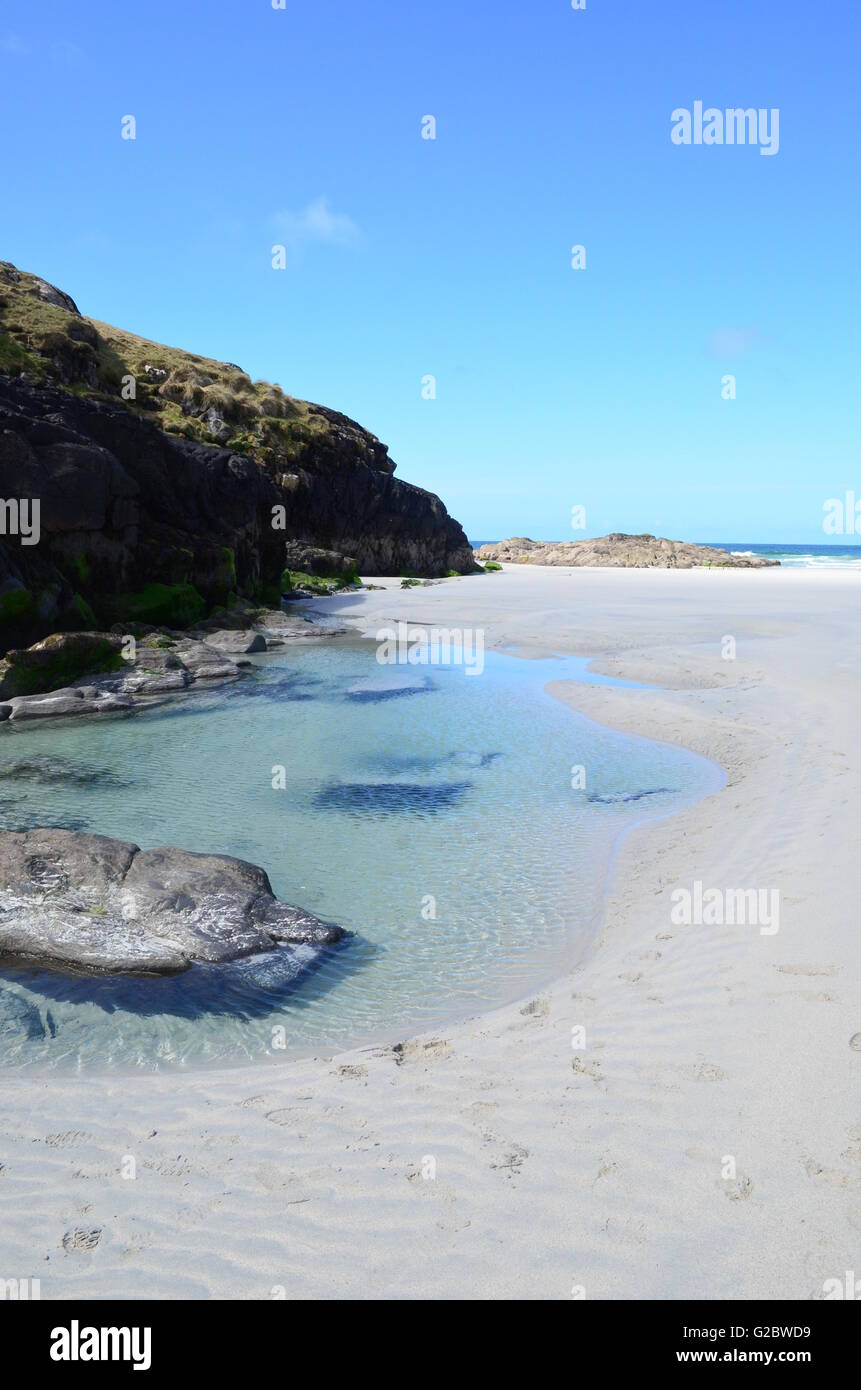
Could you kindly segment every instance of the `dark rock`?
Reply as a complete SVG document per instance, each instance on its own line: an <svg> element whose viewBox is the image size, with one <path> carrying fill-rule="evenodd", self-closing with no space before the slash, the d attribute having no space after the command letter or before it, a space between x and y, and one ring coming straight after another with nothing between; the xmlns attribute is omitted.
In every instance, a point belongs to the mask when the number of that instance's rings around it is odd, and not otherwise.
<svg viewBox="0 0 861 1390"><path fill-rule="evenodd" d="M55 633L26 649L11 649L0 663L0 697L7 699L14 696L32 695L53 690L83 674L119 668L122 664L122 639L112 634L99 632Z"/></svg>
<svg viewBox="0 0 861 1390"><path fill-rule="evenodd" d="M209 608L236 594L279 593L287 540L354 560L362 574L471 572L476 566L464 532L435 495L394 478L386 446L346 417L313 406L328 428L306 431L289 462L274 455L259 459L164 432L149 418L101 397L90 397L0 374L0 497L40 499L40 544L25 547L17 536L0 536L0 649L28 645L47 632L132 623L193 627ZM62 376L68 355L94 353L89 344L58 333L44 346ZM287 530L272 528L275 507L285 509ZM89 365L66 367L74 380L88 380Z"/></svg>
<svg viewBox="0 0 861 1390"><path fill-rule="evenodd" d="M284 563L287 569L326 578L339 578L356 573L356 560L339 552L312 546L300 541L290 541L285 544Z"/></svg>
<svg viewBox="0 0 861 1390"><path fill-rule="evenodd" d="M66 310L78 316L79 311L73 299L67 294L51 284L38 278L35 283L37 294L43 301L55 306Z"/></svg>
<svg viewBox="0 0 861 1390"><path fill-rule="evenodd" d="M48 631L93 626L81 620L81 598L107 627L116 622L127 632L130 622L181 627L200 619L210 604L224 602L232 588L252 592L266 583L276 589L280 582L284 534L272 530L272 508L282 500L280 490L250 458L164 433L153 424L116 405L0 376L0 496L41 499L40 544L27 548L14 536L0 538L0 592L16 585L32 598L0 605L0 650L28 643ZM52 597L51 617L41 617L38 603L47 591Z"/></svg>

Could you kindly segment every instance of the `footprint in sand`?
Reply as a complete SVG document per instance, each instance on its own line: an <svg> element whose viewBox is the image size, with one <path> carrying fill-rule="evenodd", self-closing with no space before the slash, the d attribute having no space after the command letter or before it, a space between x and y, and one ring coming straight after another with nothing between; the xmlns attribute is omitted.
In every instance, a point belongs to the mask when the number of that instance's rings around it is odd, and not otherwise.
<svg viewBox="0 0 861 1390"><path fill-rule="evenodd" d="M734 1202L745 1201L749 1199L753 1187L752 1180L744 1175L738 1175L735 1179L722 1182L723 1189L728 1199Z"/></svg>
<svg viewBox="0 0 861 1390"><path fill-rule="evenodd" d="M706 1082L713 1082L727 1079L727 1073L717 1065L705 1062L697 1063L679 1068L682 1075L688 1079Z"/></svg>
<svg viewBox="0 0 861 1390"><path fill-rule="evenodd" d="M491 1169L504 1172L510 1177L515 1175L529 1156L529 1150L523 1145L499 1135L490 1130L485 1130L482 1134L482 1143L485 1148L492 1147L496 1152L489 1164Z"/></svg>
<svg viewBox="0 0 861 1390"><path fill-rule="evenodd" d="M406 1042L393 1045L391 1049L396 1064L400 1066L407 1062L435 1060L449 1055L451 1051L451 1045L447 1040L437 1039L432 1039L425 1041L414 1039Z"/></svg>
<svg viewBox="0 0 861 1390"><path fill-rule="evenodd" d="M476 1101L461 1110L460 1114L479 1120L486 1118L488 1115L498 1111L499 1107L498 1103L494 1101L486 1102L480 1101Z"/></svg>
<svg viewBox="0 0 861 1390"><path fill-rule="evenodd" d="M177 1154L176 1156L153 1159L148 1158L143 1160L143 1167L147 1170L166 1177L185 1177L194 1169L190 1160L182 1154Z"/></svg>
<svg viewBox="0 0 861 1390"><path fill-rule="evenodd" d="M544 996L539 996L531 1000L521 1007L519 1012L522 1016L535 1018L537 1020L548 1018L550 1008L548 1000Z"/></svg>
<svg viewBox="0 0 861 1390"><path fill-rule="evenodd" d="M65 1232L61 1243L64 1250L68 1253L75 1251L90 1251L95 1249L101 1240L102 1232L102 1227L76 1227Z"/></svg>
<svg viewBox="0 0 861 1390"><path fill-rule="evenodd" d="M579 1075L583 1075L587 1076L591 1079L600 1087L604 1086L604 1079L600 1072L601 1062L597 1060L587 1063L577 1055L572 1061L572 1070Z"/></svg>
<svg viewBox="0 0 861 1390"><path fill-rule="evenodd" d="M808 1176L819 1180L832 1187L846 1187L849 1183L848 1175L832 1168L827 1168L817 1160L809 1158L805 1162L805 1170Z"/></svg>
<svg viewBox="0 0 861 1390"><path fill-rule="evenodd" d="M837 971L832 967L791 964L785 965L776 965L774 968L781 973L811 977L812 976L825 976L832 977L836 975Z"/></svg>
<svg viewBox="0 0 861 1390"><path fill-rule="evenodd" d="M293 1124L297 1121L297 1113L294 1109L283 1108L266 1112L264 1116L267 1120L277 1125L286 1126Z"/></svg>

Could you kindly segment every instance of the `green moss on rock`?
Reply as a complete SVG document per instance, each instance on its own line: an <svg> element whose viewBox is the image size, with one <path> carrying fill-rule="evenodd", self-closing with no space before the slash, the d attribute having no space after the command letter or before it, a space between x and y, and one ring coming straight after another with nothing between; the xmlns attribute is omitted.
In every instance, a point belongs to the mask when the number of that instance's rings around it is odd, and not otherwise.
<svg viewBox="0 0 861 1390"><path fill-rule="evenodd" d="M22 587L8 590L0 596L0 624L12 625L29 619L33 614L35 607L34 597L30 590Z"/></svg>
<svg viewBox="0 0 861 1390"><path fill-rule="evenodd" d="M0 663L0 698L48 692L70 684L82 676L119 669L125 665L121 652L121 638L98 632L56 633L29 648L9 651Z"/></svg>
<svg viewBox="0 0 861 1390"><path fill-rule="evenodd" d="M281 579L281 594L288 594L297 590L303 590L323 596L331 594L358 581L355 571L346 571L340 575L325 577L299 571L284 569Z"/></svg>
<svg viewBox="0 0 861 1390"><path fill-rule="evenodd" d="M153 626L166 626L170 628L182 628L191 626L202 619L206 610L205 601L193 585L186 583L169 585L161 583L150 583L139 591L118 596L112 604L118 618Z"/></svg>
<svg viewBox="0 0 861 1390"><path fill-rule="evenodd" d="M93 628L97 625L95 615L90 605L80 594L76 593L73 598L73 604L82 622L86 627Z"/></svg>

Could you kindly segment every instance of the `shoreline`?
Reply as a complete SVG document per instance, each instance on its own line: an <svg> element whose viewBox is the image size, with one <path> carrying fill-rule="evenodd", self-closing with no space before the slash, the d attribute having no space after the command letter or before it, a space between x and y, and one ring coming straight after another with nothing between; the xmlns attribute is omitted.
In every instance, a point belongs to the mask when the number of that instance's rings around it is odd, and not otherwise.
<svg viewBox="0 0 861 1390"><path fill-rule="evenodd" d="M287 1063L277 1075L268 1062L215 1072L147 1074L144 1088L65 1074L4 1076L7 1120L0 1159L3 1267L42 1276L44 1297L109 1296L120 1277L127 1296L267 1298L276 1284L290 1296L569 1297L575 1283L590 1297L818 1297L823 1281L858 1266L860 1127L852 1096L860 1059L849 1043L859 1026L847 989L857 975L851 837L857 826L857 770L846 686L857 681L859 661L851 643L854 578L823 571L706 571L602 571L578 585L582 609L571 615L564 570L507 580L502 576L361 596L364 623L382 606L417 621L480 621L492 608L493 646L541 633L541 647L597 648L597 631L614 634L593 666L630 679L672 677L659 691L582 684L557 696L601 724L702 752L727 770L726 788L662 818L631 826L615 856L601 923L586 961L534 996L402 1045ZM765 939L746 928L670 927L669 892L695 875L710 883L778 882L785 903L779 935ZM63 1232L89 1223L102 1229L94 1250L63 1252ZM730 673L719 660L720 637L736 627L740 654ZM139 1181L119 1178L121 1157L138 1155ZM586 1026L587 1048L572 1053L570 1029ZM325 607L351 617L355 596ZM720 1176L725 1157L736 1159L736 1177ZM360 1240L366 1250L359 1270L351 1254ZM701 590L718 582L709 612ZM433 1158L436 1178L423 1177L424 1159Z"/></svg>
<svg viewBox="0 0 861 1390"><path fill-rule="evenodd" d="M393 1047L431 1032L454 1029L478 1021L489 1021L502 1010L525 1003L535 993L549 988L587 961L602 922L620 849L629 834L643 825L675 817L688 806L720 789L704 787L696 791L676 792L678 800L672 808L638 814L611 831L602 853L603 865L594 886L594 906L586 922L567 922L553 964L536 969L531 983L519 982L513 994L501 980L496 1002L485 1001L465 1013L462 1008L432 1015L426 1010L424 1020L417 1013L415 1023L393 1022L365 1031L351 1041L320 1046L307 1041L281 1051L253 1056L240 1055L157 1065L127 1061L100 1066L89 1058L80 1069L90 1078L138 1078L146 1076L191 1076L201 1073L233 1072L251 1067L277 1067L310 1060L332 1062L351 1053L365 1053ZM564 676L552 682L530 676L533 699L540 701L542 697L573 710L579 720L598 731L609 729L576 709L576 693L588 678L585 671L581 676ZM201 688L186 689L159 702L140 703L130 716L169 702L186 701L194 694L211 694L222 682L209 681ZM334 647L340 642L372 649L373 639L352 626L334 634ZM0 1075L37 1076L43 1073L39 1060L29 1060L5 1066ZM282 649L275 648L253 654L253 659L244 661L244 675L255 666L284 657ZM75 1076L78 1064L71 1058L45 1070L45 1075ZM701 775L723 785L726 776L716 763L705 757ZM659 743L668 748L673 745L631 732L624 735L632 743ZM8 966L39 967L39 961L10 959ZM201 852L184 842L172 848L177 854ZM493 653L512 663L520 659L515 651ZM63 974L62 965L44 967ZM578 879L572 877L572 891L577 891ZM692 752L689 757L700 760L700 755Z"/></svg>

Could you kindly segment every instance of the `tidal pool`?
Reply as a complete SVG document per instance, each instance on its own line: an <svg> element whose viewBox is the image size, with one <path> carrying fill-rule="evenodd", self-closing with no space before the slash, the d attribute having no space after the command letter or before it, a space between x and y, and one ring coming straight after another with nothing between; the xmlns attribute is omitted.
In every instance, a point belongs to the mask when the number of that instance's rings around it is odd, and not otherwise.
<svg viewBox="0 0 861 1390"><path fill-rule="evenodd" d="M200 966L166 979L76 977L22 968L0 970L0 1063L14 1066L163 1069L315 1053L398 1039L514 1000L555 978L586 949L598 916L614 845L633 823L672 812L723 784L717 766L683 750L612 732L579 716L543 691L549 679L599 680L581 659L528 660L487 652L483 675L468 679L462 668L411 668L404 691L372 690L380 671L372 642L340 638L260 655L244 680L127 714L0 728L0 820L6 829L53 824L120 837L147 848L163 845L238 856L264 866L278 896L344 926L350 934L339 946L297 962L276 952L223 967Z"/></svg>

